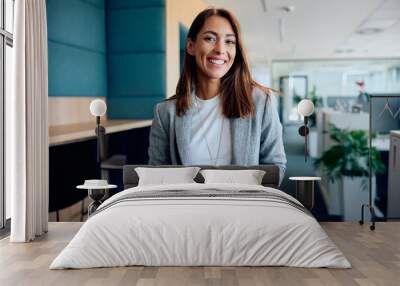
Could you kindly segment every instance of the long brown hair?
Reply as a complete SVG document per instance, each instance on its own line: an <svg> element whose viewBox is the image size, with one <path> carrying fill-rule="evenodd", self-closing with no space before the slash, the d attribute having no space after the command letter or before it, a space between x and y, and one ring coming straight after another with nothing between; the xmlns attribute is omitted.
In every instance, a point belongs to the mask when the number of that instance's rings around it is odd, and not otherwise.
<svg viewBox="0 0 400 286"><path fill-rule="evenodd" d="M251 78L248 62L243 45L239 23L233 14L225 9L210 8L202 11L194 20L188 32L187 38L195 42L198 34L207 19L212 16L219 16L228 20L236 36L236 55L232 66L226 74L221 78L221 88L220 92L222 101L223 114L228 118L232 118L245 117L254 114L254 106L251 94L253 89L257 87L264 91L268 95L271 90L259 84ZM176 100L176 111L178 116L184 115L191 105L191 92L196 82L196 63L194 57L188 53L185 48L184 65L176 89L176 95L170 98Z"/></svg>

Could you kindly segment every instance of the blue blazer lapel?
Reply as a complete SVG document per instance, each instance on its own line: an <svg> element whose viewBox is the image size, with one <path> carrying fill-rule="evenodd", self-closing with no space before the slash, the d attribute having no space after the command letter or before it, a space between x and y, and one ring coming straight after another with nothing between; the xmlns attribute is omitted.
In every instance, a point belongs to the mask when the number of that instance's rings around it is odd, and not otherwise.
<svg viewBox="0 0 400 286"><path fill-rule="evenodd" d="M190 108L186 113L185 115L179 117L175 114L175 125L176 141L181 163L183 164L188 161L189 155L189 148L191 133L190 135L191 129L191 124L193 112L193 108Z"/></svg>
<svg viewBox="0 0 400 286"><path fill-rule="evenodd" d="M234 118L236 119L231 119L232 149L232 165L248 165L248 161L250 146L251 127L251 123L250 119Z"/></svg>

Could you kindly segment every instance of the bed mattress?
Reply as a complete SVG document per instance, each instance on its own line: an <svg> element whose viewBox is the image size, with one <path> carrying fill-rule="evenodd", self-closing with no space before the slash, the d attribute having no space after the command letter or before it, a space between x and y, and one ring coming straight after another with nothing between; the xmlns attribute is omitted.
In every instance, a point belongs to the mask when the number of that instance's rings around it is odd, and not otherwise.
<svg viewBox="0 0 400 286"><path fill-rule="evenodd" d="M121 192L106 200L81 228L72 240L50 265L50 269L110 267L135 265L154 266L277 266L351 268L350 264L343 254L330 239L312 215L294 198L276 189L261 186L232 184L183 184L135 187Z"/></svg>

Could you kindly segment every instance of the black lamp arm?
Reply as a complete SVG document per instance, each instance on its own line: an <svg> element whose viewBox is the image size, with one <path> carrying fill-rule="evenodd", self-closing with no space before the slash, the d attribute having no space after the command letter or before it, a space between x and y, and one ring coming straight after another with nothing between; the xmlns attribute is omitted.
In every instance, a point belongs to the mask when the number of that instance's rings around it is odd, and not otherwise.
<svg viewBox="0 0 400 286"><path fill-rule="evenodd" d="M96 127L95 132L97 139L97 163L101 164L101 157L102 147L104 143L105 129L104 127L100 125L100 116L96 116Z"/></svg>

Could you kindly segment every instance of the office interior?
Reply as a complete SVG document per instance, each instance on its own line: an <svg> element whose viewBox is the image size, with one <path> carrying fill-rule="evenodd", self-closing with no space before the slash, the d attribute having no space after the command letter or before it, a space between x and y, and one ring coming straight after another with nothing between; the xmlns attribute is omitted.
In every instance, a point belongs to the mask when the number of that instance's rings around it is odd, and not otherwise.
<svg viewBox="0 0 400 286"><path fill-rule="evenodd" d="M398 285L399 259L400 175L400 0L251 0L0 0L0 122L0 285L366 285ZM253 79L274 91L270 94L282 125L284 147L287 159L285 177L275 193L281 196L277 202L240 202L240 208L229 202L224 207L211 203L200 212L194 211L193 203L171 202L176 207L164 208L158 202L122 204L98 212L90 207L102 201L85 188L87 179L106 180L107 196L115 199L141 180L132 165L147 166L149 137L156 105L174 95L184 59L188 29L198 12L212 6L229 9L238 17ZM43 41L43 53L31 54L32 47L18 45L16 31L24 31L28 44ZM27 71L32 77L27 80L13 71L22 65L21 58L32 64L31 69L43 72L46 77ZM101 130L90 106L98 98L107 104L107 112L100 117ZM24 85L43 88L16 110L15 98L30 98L23 93ZM305 117L298 105L305 100L312 101L314 112ZM63 259L67 269L57 270L52 267ZM279 172L264 175L277 184ZM37 106L46 106L46 116L31 111L41 110ZM46 27L40 34L35 27L44 23ZM21 137L15 136L13 128L18 125ZM41 15L35 23L26 16ZM105 131L99 142L96 130ZM252 196L255 189L249 188L245 196ZM18 163L7 161L10 157L21 159ZM267 184L262 182L253 188L266 188ZM36 6L44 9L37 14L32 12ZM214 192L206 201L219 197ZM301 184L311 177L313 184ZM19 139L10 143L10 134ZM220 257L226 257L224 264L217 261ZM46 143L36 147L32 142L42 142ZM272 171L274 166L260 166ZM303 205L293 204L297 198ZM15 21L17 9L20 21ZM208 263L197 263L205 258ZM68 268L91 268L74 270Z"/></svg>
<svg viewBox="0 0 400 286"><path fill-rule="evenodd" d="M312 212L319 221L359 221L361 204L367 202L370 191L378 220L400 217L398 169L400 133L400 80L399 1L374 0L361 1L333 1L326 3L315 1L253 1L249 2L228 0L203 1L199 0L184 1L152 0L131 1L113 0L72 0L66 1L46 0L48 39L48 59L49 173L49 217L51 221L78 221L86 219L89 200L85 191L76 189L85 179L102 177L119 187L112 193L123 191L121 166L125 164L146 164L148 159L147 151L154 106L174 94L184 54L187 31L195 15L204 8L211 6L224 7L234 12L239 20L250 61L252 76L260 83L278 91L275 95L284 133L284 140L288 163L281 189L294 196L296 187L290 176L318 176L323 179L315 185L315 205ZM317 167L315 163L332 146L344 144L330 139L332 124L344 132L362 130L364 143L372 136L372 145L380 155L376 158L385 166L381 172L371 175L371 185L368 175L353 175L351 170L332 181L321 165ZM96 160L95 118L90 114L89 103L97 97L107 102L107 115L101 120L108 131L101 167ZM309 159L304 161L304 139L297 131L304 121L297 111L298 100L308 98L314 102L315 110L311 123L308 146ZM10 196L5 187L3 199L4 223L11 217ZM5 81L13 63L11 56L12 44L6 44ZM6 15L12 15L14 1L5 1ZM12 35L12 21L9 16L4 29ZM368 169L366 154L358 167ZM372 111L366 99L369 95L372 102ZM340 21L335 20L331 15L340 15ZM6 84L5 97L11 92Z"/></svg>

